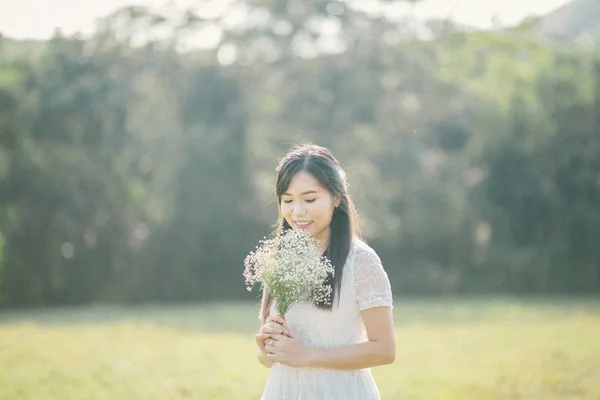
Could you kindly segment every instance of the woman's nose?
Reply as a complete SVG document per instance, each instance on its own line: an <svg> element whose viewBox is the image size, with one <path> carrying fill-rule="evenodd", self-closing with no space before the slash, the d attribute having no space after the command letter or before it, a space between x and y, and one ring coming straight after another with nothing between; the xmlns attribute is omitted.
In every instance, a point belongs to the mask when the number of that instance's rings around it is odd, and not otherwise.
<svg viewBox="0 0 600 400"><path fill-rule="evenodd" d="M303 206L299 203L298 202L295 206L294 204L293 211L292 209L294 215L303 215L305 212L305 210Z"/></svg>

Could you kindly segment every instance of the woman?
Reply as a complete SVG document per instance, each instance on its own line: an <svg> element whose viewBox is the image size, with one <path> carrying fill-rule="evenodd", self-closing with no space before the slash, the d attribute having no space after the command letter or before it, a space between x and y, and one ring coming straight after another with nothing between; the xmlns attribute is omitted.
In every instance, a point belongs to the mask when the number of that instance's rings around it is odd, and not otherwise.
<svg viewBox="0 0 600 400"><path fill-rule="evenodd" d="M392 363L395 358L395 344L392 314L392 294L388 278L376 253L357 237L356 212L349 194L344 171L328 149L314 145L304 145L295 148L282 159L277 169L276 197L279 211L278 232L287 229L306 230L317 239L320 252L330 259L335 268L334 277L330 279L333 291L333 301L328 304L295 304L287 311L285 320L277 316L273 298L264 292L259 318L262 326L256 337L259 361L271 369L261 400L380 400L380 395L371 373L370 367Z"/></svg>

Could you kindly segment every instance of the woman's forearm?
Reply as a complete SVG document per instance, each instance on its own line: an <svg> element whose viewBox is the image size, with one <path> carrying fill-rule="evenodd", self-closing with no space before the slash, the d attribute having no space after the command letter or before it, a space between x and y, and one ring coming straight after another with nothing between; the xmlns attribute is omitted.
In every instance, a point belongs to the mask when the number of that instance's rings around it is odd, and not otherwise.
<svg viewBox="0 0 600 400"><path fill-rule="evenodd" d="M386 344L374 341L367 341L367 342L335 348L317 349L308 349L307 367L320 368L345 369L360 369L373 367L392 363L395 359L395 344Z"/></svg>
<svg viewBox="0 0 600 400"><path fill-rule="evenodd" d="M263 365L268 368L272 368L271 367L273 363L272 361L268 359L265 353L261 352L259 348L257 348L257 357L260 363Z"/></svg>

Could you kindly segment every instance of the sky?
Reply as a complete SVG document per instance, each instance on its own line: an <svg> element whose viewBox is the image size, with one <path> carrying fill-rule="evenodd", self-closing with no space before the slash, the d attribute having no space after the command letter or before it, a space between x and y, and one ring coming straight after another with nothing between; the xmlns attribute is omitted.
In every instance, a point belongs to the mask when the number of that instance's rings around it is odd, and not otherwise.
<svg viewBox="0 0 600 400"><path fill-rule="evenodd" d="M65 35L77 32L89 33L93 31L97 19L106 15L121 7L132 4L141 4L161 7L169 3L194 4L194 0L0 0L0 33L9 37L23 39L43 39L51 37L56 28L60 28ZM570 0L425 0L414 9L414 14L423 17L436 17L449 18L458 22L481 28L491 28L494 20L504 25L512 25L529 16L545 14L569 2ZM373 0L359 0L367 7Z"/></svg>

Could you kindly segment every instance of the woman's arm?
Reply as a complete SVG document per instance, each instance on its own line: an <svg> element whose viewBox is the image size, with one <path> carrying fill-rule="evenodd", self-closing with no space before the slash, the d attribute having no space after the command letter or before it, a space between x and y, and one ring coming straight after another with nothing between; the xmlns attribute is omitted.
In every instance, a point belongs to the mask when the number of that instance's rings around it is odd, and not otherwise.
<svg viewBox="0 0 600 400"><path fill-rule="evenodd" d="M335 348L323 349L308 349L309 353L307 367L315 367L339 369L359 369L372 367L394 363L395 357L395 341L391 308L387 307L377 307L361 311L367 332L368 341L363 343Z"/></svg>
<svg viewBox="0 0 600 400"><path fill-rule="evenodd" d="M392 312L390 307L376 307L362 311L363 318L368 338L367 342L335 348L321 349L305 348L300 341L292 334L292 338L282 335L271 335L275 340L271 343L268 339L265 347L268 360L272 362L280 362L286 365L297 367L314 367L338 369L363 369L392 363L395 359L395 343Z"/></svg>

